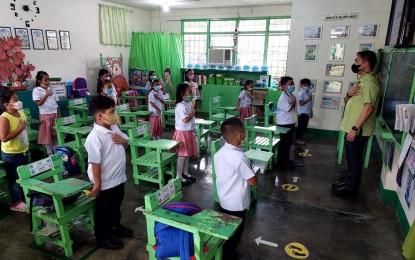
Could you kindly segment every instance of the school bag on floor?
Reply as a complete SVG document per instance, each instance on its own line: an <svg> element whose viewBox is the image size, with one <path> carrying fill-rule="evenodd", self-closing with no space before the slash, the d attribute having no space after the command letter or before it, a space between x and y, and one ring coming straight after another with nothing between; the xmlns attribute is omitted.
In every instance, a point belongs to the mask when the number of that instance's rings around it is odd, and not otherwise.
<svg viewBox="0 0 415 260"><path fill-rule="evenodd" d="M75 97L84 97L90 95L89 90L88 92L87 82L85 78L84 78L79 77L75 79L72 84L72 88L71 95L73 95Z"/></svg>
<svg viewBox="0 0 415 260"><path fill-rule="evenodd" d="M63 175L75 175L80 173L80 169L73 151L71 148L64 146L60 146L55 149L54 153L55 155L57 154L61 155L66 172L67 173Z"/></svg>

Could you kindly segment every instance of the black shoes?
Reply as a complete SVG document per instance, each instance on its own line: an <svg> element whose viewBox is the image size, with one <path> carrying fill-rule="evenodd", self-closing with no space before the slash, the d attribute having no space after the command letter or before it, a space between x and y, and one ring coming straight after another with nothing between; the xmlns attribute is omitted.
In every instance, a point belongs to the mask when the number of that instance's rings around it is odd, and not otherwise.
<svg viewBox="0 0 415 260"><path fill-rule="evenodd" d="M121 225L120 226L114 227L112 231L113 236L118 237L132 237L133 233L132 229L125 227Z"/></svg>
<svg viewBox="0 0 415 260"><path fill-rule="evenodd" d="M183 179L182 177L181 182L182 186L186 186L191 184L191 182L185 178L184 177L183 175Z"/></svg>
<svg viewBox="0 0 415 260"><path fill-rule="evenodd" d="M114 250L119 250L123 248L124 247L124 243L121 241L113 237L111 237L109 238L99 242L97 242L98 247L105 249Z"/></svg>
<svg viewBox="0 0 415 260"><path fill-rule="evenodd" d="M346 186L347 182L348 181L342 181L338 182L332 184L332 189L336 189Z"/></svg>
<svg viewBox="0 0 415 260"><path fill-rule="evenodd" d="M193 176L192 175L183 173L183 178L192 183L195 183L196 182L196 178Z"/></svg>
<svg viewBox="0 0 415 260"><path fill-rule="evenodd" d="M337 188L338 189L332 188L331 192L333 192L331 193L337 196L353 196L357 195L357 191L350 188L346 185L345 186Z"/></svg>

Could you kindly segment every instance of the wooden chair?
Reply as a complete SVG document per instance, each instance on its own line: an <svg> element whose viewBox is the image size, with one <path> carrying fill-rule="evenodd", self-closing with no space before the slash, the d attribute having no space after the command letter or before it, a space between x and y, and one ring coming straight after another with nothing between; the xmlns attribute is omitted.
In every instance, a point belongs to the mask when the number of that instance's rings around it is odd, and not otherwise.
<svg viewBox="0 0 415 260"><path fill-rule="evenodd" d="M64 180L62 174L65 170L62 159L59 155L55 155L27 165L17 167L19 178L17 181L23 189L27 205L30 205L30 200L28 196L29 191L35 191L52 196L53 201L54 211L44 212L43 207L37 206L32 208L32 221L33 225L32 234L34 235L36 244L40 245L49 242L63 248L66 256L68 257L73 255L72 246L73 242L70 237L70 230L76 226L74 219L79 218L82 214L86 214L84 225L92 231L94 224L94 212L95 198L87 196L83 194L73 203L68 205L64 205L64 198L74 195L92 186L92 183L74 178L70 178ZM56 225L56 229L49 226L43 227L42 222L49 224ZM55 230L56 236L52 236L51 228ZM46 182L46 180L51 180L51 182Z"/></svg>
<svg viewBox="0 0 415 260"><path fill-rule="evenodd" d="M144 214L146 218L148 242L146 247L149 254L149 260L156 260L154 247L156 240L154 230L156 221L179 229L187 231L193 234L194 246L194 257L198 260L216 259L217 260L222 259L222 251L223 245L235 232L242 222L242 219L212 210L207 209L192 216L189 216L169 211L162 207L169 203L180 201L183 196L181 189L181 180L177 178L156 192L145 195L145 209ZM167 259L180 259L177 257Z"/></svg>
<svg viewBox="0 0 415 260"><path fill-rule="evenodd" d="M212 127L213 124L215 124L215 121L196 118L195 117L196 132L197 144L198 154L200 158L202 152L206 152L208 147L208 140Z"/></svg>
<svg viewBox="0 0 415 260"><path fill-rule="evenodd" d="M146 95L141 95L137 93L136 95L131 95L132 92L137 92L134 90L127 90L129 91L125 91L121 92L121 103L124 104L130 103L127 101L131 101L129 100L135 101L136 106L134 107L129 106L132 111L147 110L147 104L145 104L146 99Z"/></svg>
<svg viewBox="0 0 415 260"><path fill-rule="evenodd" d="M218 193L217 195L216 179L215 164L214 155L222 148L225 143L225 140L221 137L215 141L214 140L211 144L211 151L212 169L212 173L213 191L213 195L215 202L219 202ZM257 200L258 198L258 185L251 187L251 189L252 199ZM256 175L257 175L259 171L259 167L253 167L253 169Z"/></svg>
<svg viewBox="0 0 415 260"><path fill-rule="evenodd" d="M116 107L116 111L119 117L119 121L120 129L125 132L129 132L127 131L134 128L138 126L138 121L139 123L138 117L143 116L147 116L151 114L151 112L149 111L131 111L130 107L128 103L124 104L123 104Z"/></svg>
<svg viewBox="0 0 415 260"><path fill-rule="evenodd" d="M0 190L0 199L3 199L9 203L10 202L9 199L8 185L6 173L3 167L3 161L0 161L0 184L4 185L4 190Z"/></svg>
<svg viewBox="0 0 415 260"><path fill-rule="evenodd" d="M88 116L88 108L87 99L85 98L76 98L78 99L73 99L69 100L68 105L69 114L72 116L76 115L74 114L79 114L80 118L79 122L83 125L87 125L91 124L95 121L94 120L92 116Z"/></svg>
<svg viewBox="0 0 415 260"><path fill-rule="evenodd" d="M173 108L172 108L162 111L162 127L164 128L168 125L176 126L175 125L175 109Z"/></svg>
<svg viewBox="0 0 415 260"><path fill-rule="evenodd" d="M220 127L221 122L225 120L226 119L233 117L235 115L228 114L226 109L224 109L221 105L221 96L217 96L209 99L209 120L212 120L216 122L216 126L211 129L211 132L217 134L221 134Z"/></svg>
<svg viewBox="0 0 415 260"><path fill-rule="evenodd" d="M265 127L269 127L269 125L270 117L271 117L275 118L276 114L275 110L276 110L273 102L269 102L264 105L264 125Z"/></svg>
<svg viewBox="0 0 415 260"><path fill-rule="evenodd" d="M274 126L268 127L263 127L257 126L257 115L252 116L244 119L244 124L246 135L246 140L244 144L244 148L247 153L249 159L265 163L267 163L270 170L272 169L273 163L272 157L277 155L277 149L276 149L280 139L278 138L280 132L285 132L289 130L288 128L286 129L279 127ZM255 151L247 151L253 149ZM266 152L261 150L266 150Z"/></svg>
<svg viewBox="0 0 415 260"><path fill-rule="evenodd" d="M26 116L27 120L27 131L30 143L29 146L30 149L37 149L43 152L43 153L45 157L47 156L47 152L45 146L43 145L38 144L37 139L38 141L38 137L39 131L37 130L32 129L32 125L39 124L41 121L37 119L32 118L31 116L31 112L29 108L25 108L23 111ZM32 154L29 155L32 156Z"/></svg>
<svg viewBox="0 0 415 260"><path fill-rule="evenodd" d="M162 139L154 141L151 140L150 129L149 123L143 122L140 126L129 130L130 145L131 153L131 161L133 168L133 175L134 183L138 185L140 180L154 183L158 183L161 188L165 183L165 179L164 174L167 174L173 177L176 175L176 169L177 153L168 152L180 143L175 141ZM140 155L139 150L144 148L145 152L144 154ZM144 165L145 170L141 171Z"/></svg>
<svg viewBox="0 0 415 260"><path fill-rule="evenodd" d="M341 130L339 130L339 134L337 147L338 155L337 159L337 163L340 164L342 163L342 159L344 148L344 144L345 132ZM366 148L364 164L364 168L368 168L369 161L370 159L370 155L372 147L373 139L373 135L371 135L368 140L368 142Z"/></svg>
<svg viewBox="0 0 415 260"><path fill-rule="evenodd" d="M55 128L57 135L57 140L59 146L63 145L69 147L74 151L77 158L78 163L80 167L81 173L86 173L86 164L87 152L84 146L86 140L85 136L90 133L93 128L90 126L84 126L80 119L80 117L77 113L76 115L55 119ZM74 139L74 141L65 142L65 135L71 135Z"/></svg>

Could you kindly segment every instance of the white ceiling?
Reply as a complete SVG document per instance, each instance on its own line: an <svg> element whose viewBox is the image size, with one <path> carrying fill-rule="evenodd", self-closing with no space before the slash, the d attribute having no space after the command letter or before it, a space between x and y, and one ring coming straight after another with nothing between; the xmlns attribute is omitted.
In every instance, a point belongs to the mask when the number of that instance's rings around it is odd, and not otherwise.
<svg viewBox="0 0 415 260"><path fill-rule="evenodd" d="M289 4L293 1L291 0L105 0L105 1L124 5L137 8L148 10L156 10L160 8L160 6L167 5L172 9L188 9L207 8L230 7L243 7L264 6L268 5Z"/></svg>

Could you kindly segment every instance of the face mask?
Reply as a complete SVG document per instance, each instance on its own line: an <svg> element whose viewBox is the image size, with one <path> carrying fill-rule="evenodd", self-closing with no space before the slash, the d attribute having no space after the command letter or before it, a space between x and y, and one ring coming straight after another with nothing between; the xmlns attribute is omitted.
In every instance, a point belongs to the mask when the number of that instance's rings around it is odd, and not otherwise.
<svg viewBox="0 0 415 260"><path fill-rule="evenodd" d="M152 76L150 77L151 79L152 80L156 79L156 76Z"/></svg>
<svg viewBox="0 0 415 260"><path fill-rule="evenodd" d="M18 110L18 111L23 109L23 103L21 101L17 101L17 102L13 104L14 109Z"/></svg>
<svg viewBox="0 0 415 260"><path fill-rule="evenodd" d="M160 86L158 85L156 86L154 86L154 90L157 91L161 90L160 89Z"/></svg>
<svg viewBox="0 0 415 260"><path fill-rule="evenodd" d="M105 90L105 94L109 96L113 94L113 90L111 87L110 89L107 89Z"/></svg>
<svg viewBox="0 0 415 260"><path fill-rule="evenodd" d="M288 87L287 92L289 93L293 93L295 89L295 85L292 85Z"/></svg>
<svg viewBox="0 0 415 260"><path fill-rule="evenodd" d="M254 90L253 89L253 87L248 87L247 89L250 91Z"/></svg>
<svg viewBox="0 0 415 260"><path fill-rule="evenodd" d="M306 93L307 92L309 91L309 87L303 87L303 89Z"/></svg>
<svg viewBox="0 0 415 260"><path fill-rule="evenodd" d="M190 102L193 100L193 96L189 95L191 96L186 96L186 100Z"/></svg>
<svg viewBox="0 0 415 260"><path fill-rule="evenodd" d="M114 114L110 116L105 114L104 115L103 113L104 119L105 117L104 122L109 125L116 125L118 122L119 118L117 114L115 112Z"/></svg>
<svg viewBox="0 0 415 260"><path fill-rule="evenodd" d="M188 75L188 79L191 80L195 79L194 78L194 75Z"/></svg>
<svg viewBox="0 0 415 260"><path fill-rule="evenodd" d="M351 69L353 73L357 73L361 70L360 67L361 65L352 64Z"/></svg>

